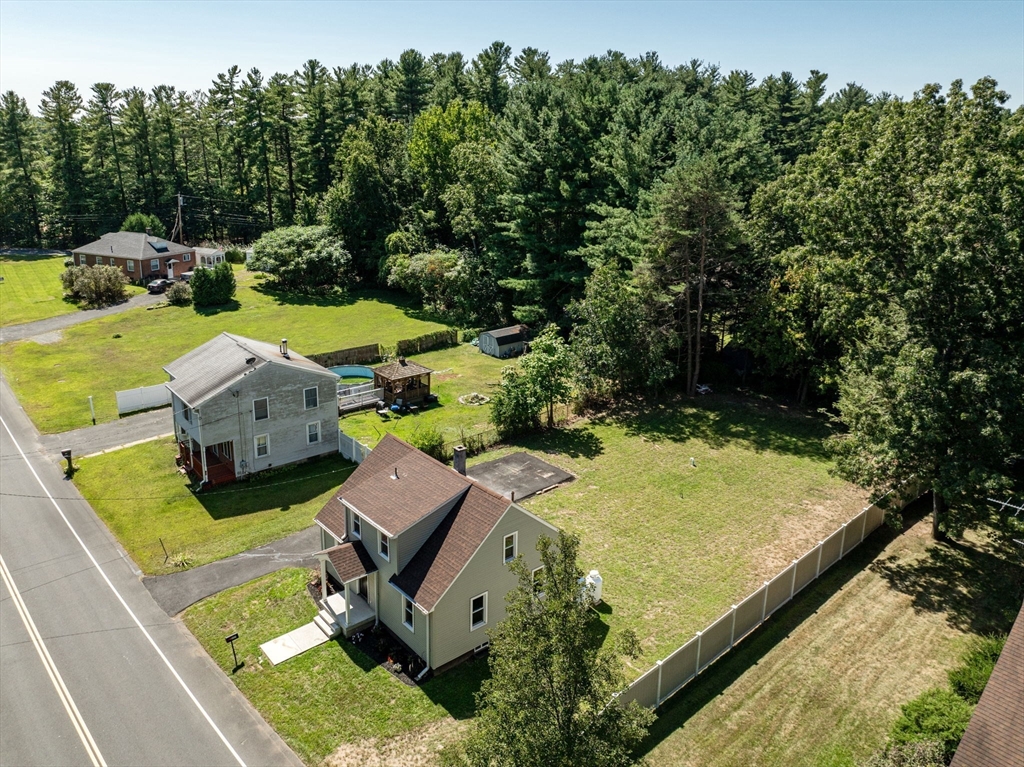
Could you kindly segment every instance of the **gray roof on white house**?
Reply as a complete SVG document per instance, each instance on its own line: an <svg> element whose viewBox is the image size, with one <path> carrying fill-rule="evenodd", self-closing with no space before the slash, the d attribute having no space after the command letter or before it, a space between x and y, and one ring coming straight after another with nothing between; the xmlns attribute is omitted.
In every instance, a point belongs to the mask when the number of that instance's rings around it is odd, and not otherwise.
<svg viewBox="0 0 1024 767"><path fill-rule="evenodd" d="M526 334L526 327L523 325L515 325L513 326L485 331L479 335L488 335L495 339L501 345L510 344L525 340Z"/></svg>
<svg viewBox="0 0 1024 767"><path fill-rule="evenodd" d="M194 249L197 255L208 256L214 256L218 254L224 255L224 251L219 248L195 247Z"/></svg>
<svg viewBox="0 0 1024 767"><path fill-rule="evenodd" d="M300 371L327 376L336 380L339 376L290 349L287 356L282 355L279 346L238 336L225 332L167 365L163 368L173 379L167 383L168 388L188 405L195 407L255 370L269 364L277 364Z"/></svg>
<svg viewBox="0 0 1024 767"><path fill-rule="evenodd" d="M193 248L142 233L120 231L104 234L100 239L72 250L75 254L102 256L141 260L193 252Z"/></svg>

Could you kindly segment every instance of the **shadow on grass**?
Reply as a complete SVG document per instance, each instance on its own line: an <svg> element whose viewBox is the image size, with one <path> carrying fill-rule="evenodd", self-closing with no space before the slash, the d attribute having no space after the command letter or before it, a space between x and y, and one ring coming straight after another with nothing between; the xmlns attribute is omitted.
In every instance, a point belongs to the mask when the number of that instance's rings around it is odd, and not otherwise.
<svg viewBox="0 0 1024 767"><path fill-rule="evenodd" d="M528 450L553 453L562 453L574 458L583 457L589 459L595 458L604 452L603 440L595 434L589 426L547 429L537 433L523 436L510 440L506 443L511 446L522 447Z"/></svg>
<svg viewBox="0 0 1024 767"><path fill-rule="evenodd" d="M196 314L203 316L214 316L221 313L238 311L241 307L241 303L234 299L228 303L215 306L193 307Z"/></svg>
<svg viewBox="0 0 1024 767"><path fill-rule="evenodd" d="M213 519L219 520L274 509L286 510L292 506L299 505L340 486L356 466L342 457L333 455L310 463L302 464L281 473L276 473L266 477L257 477L247 482L235 483L224 488L195 493L197 499Z"/></svg>
<svg viewBox="0 0 1024 767"><path fill-rule="evenodd" d="M0 261L7 262L36 261L43 260L60 256L65 257L69 257L65 251L55 251L43 249L31 248L2 248L0 251Z"/></svg>
<svg viewBox="0 0 1024 767"><path fill-rule="evenodd" d="M308 294L280 289L271 278L258 284L251 285L251 289L273 300L276 304L291 306L336 307L353 305L358 300L358 296L351 291L337 292L322 295Z"/></svg>
<svg viewBox="0 0 1024 767"><path fill-rule="evenodd" d="M978 634L1005 633L1012 625L1020 609L1024 577L1024 559L1011 541L993 538L983 545L975 546L952 540L932 544L924 557L911 561L900 561L895 557L888 557L872 564L870 569L885 578L892 588L911 597L914 610L943 613L950 626L960 631Z"/></svg>
<svg viewBox="0 0 1024 767"><path fill-rule="evenodd" d="M444 708L454 719L463 720L473 717L476 712L476 696L485 680L491 678L486 656L472 659L433 677L419 687L434 704Z"/></svg>
<svg viewBox="0 0 1024 767"><path fill-rule="evenodd" d="M769 401L763 402L721 395L706 398L692 399L681 396L671 396L659 402L638 402L620 405L597 423L605 419L624 426L630 436L642 436L653 441L665 440L683 442L692 439L702 440L713 448L720 448L734 441L749 445L753 450L793 454L820 460L829 460L823 441L830 433L827 423L815 414Z"/></svg>

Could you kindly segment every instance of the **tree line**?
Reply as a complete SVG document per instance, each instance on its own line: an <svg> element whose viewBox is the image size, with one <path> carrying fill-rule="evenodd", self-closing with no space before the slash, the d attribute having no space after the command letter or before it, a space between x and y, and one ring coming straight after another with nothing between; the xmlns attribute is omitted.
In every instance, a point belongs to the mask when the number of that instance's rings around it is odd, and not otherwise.
<svg viewBox="0 0 1024 767"><path fill-rule="evenodd" d="M512 321L556 325L573 350L578 387L594 398L657 390L673 379L689 394L717 368L754 369L783 383L801 400L816 395L835 405L841 428L833 443L843 473L881 492L913 476L936 490L936 503L973 511L948 523L951 531L985 516L985 496L1009 491L1024 448L1023 325L1024 108L1011 112L994 80L926 86L907 101L851 83L827 96L826 74L754 76L695 61L669 68L653 53L632 59L616 52L553 64L545 52L496 42L473 58L407 50L395 61L330 69L313 59L291 74L228 69L207 90L185 93L164 85L149 91L96 83L85 101L74 84L62 80L44 93L38 118L13 91L0 97L0 239L11 245L80 245L141 211L171 222L182 193L184 240L253 241L268 233L262 249L283 287L300 288L314 274L338 283L400 287L464 328Z"/></svg>

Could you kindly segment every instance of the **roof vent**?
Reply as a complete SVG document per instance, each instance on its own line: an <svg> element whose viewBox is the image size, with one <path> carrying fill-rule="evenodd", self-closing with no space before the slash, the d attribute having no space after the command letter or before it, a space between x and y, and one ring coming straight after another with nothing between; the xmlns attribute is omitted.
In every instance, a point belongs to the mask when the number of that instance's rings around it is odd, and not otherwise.
<svg viewBox="0 0 1024 767"><path fill-rule="evenodd" d="M285 358L289 358L288 347L288 340L285 338L281 340L280 347L280 352Z"/></svg>
<svg viewBox="0 0 1024 767"><path fill-rule="evenodd" d="M396 465L393 475L390 475L390 478L395 480L399 479L398 469Z"/></svg>
<svg viewBox="0 0 1024 767"><path fill-rule="evenodd" d="M253 356L254 357L249 357L245 359L245 364L248 366L252 366L256 364L257 358Z"/></svg>
<svg viewBox="0 0 1024 767"><path fill-rule="evenodd" d="M405 366L407 364L404 356L398 356L398 361L401 366Z"/></svg>

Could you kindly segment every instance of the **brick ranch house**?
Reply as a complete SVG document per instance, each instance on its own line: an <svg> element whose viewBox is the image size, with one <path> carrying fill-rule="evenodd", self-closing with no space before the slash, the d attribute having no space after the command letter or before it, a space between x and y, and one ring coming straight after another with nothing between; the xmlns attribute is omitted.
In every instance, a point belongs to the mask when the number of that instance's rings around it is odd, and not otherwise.
<svg viewBox="0 0 1024 767"><path fill-rule="evenodd" d="M176 279L184 272L192 271L197 264L196 249L147 234L121 231L104 234L100 239L72 250L75 264L79 266L118 266L130 281L143 282L158 278Z"/></svg>

